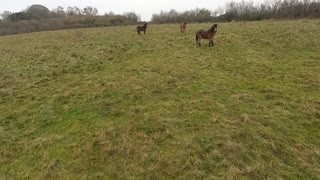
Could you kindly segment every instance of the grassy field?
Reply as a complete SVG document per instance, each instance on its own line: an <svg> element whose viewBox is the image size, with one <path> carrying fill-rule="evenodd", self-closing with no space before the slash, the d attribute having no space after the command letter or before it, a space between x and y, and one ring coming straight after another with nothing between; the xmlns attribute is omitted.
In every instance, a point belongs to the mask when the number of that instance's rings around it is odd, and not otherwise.
<svg viewBox="0 0 320 180"><path fill-rule="evenodd" d="M134 26L105 28L69 30L0 37L0 179L165 179L320 179L320 20L301 20L299 21L274 21L235 23L221 23L215 41L216 46L210 49L206 40L199 49L195 44L195 31L203 28L208 29L212 24L189 24L187 34L181 34L177 25L149 25L147 35L137 35Z"/></svg>

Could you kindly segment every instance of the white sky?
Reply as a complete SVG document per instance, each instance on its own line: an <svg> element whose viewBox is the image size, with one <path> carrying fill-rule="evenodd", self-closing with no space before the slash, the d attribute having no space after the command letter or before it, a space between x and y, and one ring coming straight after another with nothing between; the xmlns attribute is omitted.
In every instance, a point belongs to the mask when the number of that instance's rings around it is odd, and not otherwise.
<svg viewBox="0 0 320 180"><path fill-rule="evenodd" d="M169 11L170 9L174 9L180 11L195 9L196 7L201 8L206 8L210 10L214 10L220 6L224 6L226 2L230 1L232 0L0 0L0 13L6 10L13 12L18 12L33 4L40 4L45 6L51 10L59 6L66 8L69 6L76 6L80 8L87 6L92 6L98 8L99 14L103 14L111 11L117 14L121 14L125 12L133 11L140 15L142 20L146 20L147 21L151 19L153 13L158 13L162 10ZM233 0L236 1L241 1L239 0Z"/></svg>

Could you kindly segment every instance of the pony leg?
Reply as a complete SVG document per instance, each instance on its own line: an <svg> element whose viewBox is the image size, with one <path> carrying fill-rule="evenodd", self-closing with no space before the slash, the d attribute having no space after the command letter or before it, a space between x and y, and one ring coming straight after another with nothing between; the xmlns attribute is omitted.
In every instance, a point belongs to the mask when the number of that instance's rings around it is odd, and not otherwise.
<svg viewBox="0 0 320 180"><path fill-rule="evenodd" d="M199 47L201 45L200 40L201 40L199 36L197 34L196 36L196 43Z"/></svg>
<svg viewBox="0 0 320 180"><path fill-rule="evenodd" d="M196 34L196 43L198 46L198 36Z"/></svg>
<svg viewBox="0 0 320 180"><path fill-rule="evenodd" d="M209 39L209 47L213 46L213 39Z"/></svg>

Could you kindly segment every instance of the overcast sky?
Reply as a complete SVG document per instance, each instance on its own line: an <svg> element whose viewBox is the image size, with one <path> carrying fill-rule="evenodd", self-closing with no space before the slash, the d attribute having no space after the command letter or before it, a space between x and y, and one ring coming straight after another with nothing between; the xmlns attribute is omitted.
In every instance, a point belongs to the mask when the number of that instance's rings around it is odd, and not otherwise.
<svg viewBox="0 0 320 180"><path fill-rule="evenodd" d="M142 20L150 20L153 13L158 13L162 10L168 11L171 9L175 9L179 11L194 9L197 7L202 8L206 8L210 10L213 10L223 5L230 0L0 0L0 12L7 10L12 12L16 12L20 11L33 4L40 4L45 6L51 10L59 6L66 8L69 6L76 6L80 8L87 6L92 6L98 8L99 14L103 14L111 11L117 14L121 14L125 12L133 11L140 15ZM239 1L241 0L234 0Z"/></svg>

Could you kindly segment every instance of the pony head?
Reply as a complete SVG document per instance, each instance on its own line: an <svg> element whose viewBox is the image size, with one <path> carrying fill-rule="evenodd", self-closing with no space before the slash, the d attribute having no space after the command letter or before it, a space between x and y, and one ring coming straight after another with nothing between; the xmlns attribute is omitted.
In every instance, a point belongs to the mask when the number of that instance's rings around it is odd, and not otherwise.
<svg viewBox="0 0 320 180"><path fill-rule="evenodd" d="M213 32L217 32L218 30L217 24L214 24L211 28L211 29Z"/></svg>

